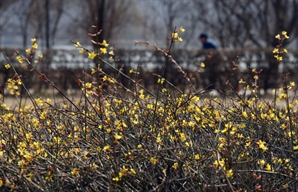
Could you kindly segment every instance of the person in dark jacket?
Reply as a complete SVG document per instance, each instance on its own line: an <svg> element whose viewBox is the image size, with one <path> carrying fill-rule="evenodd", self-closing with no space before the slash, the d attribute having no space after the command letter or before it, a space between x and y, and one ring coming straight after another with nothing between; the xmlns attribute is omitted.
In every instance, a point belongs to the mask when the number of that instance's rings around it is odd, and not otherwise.
<svg viewBox="0 0 298 192"><path fill-rule="evenodd" d="M208 90L212 90L216 88L216 83L219 70L218 69L220 65L221 60L221 56L220 55L216 50L217 50L217 46L214 43L208 39L208 35L204 33L202 33L199 37L199 39L202 44L202 48L205 52L205 54L207 54L204 61L206 67L205 68L206 72L205 73L206 77L204 79L204 85Z"/></svg>
<svg viewBox="0 0 298 192"><path fill-rule="evenodd" d="M216 50L217 48L217 46L212 42L208 39L208 35L204 33L202 33L199 37L199 39L203 46L202 45L202 49L206 50L211 49L212 49Z"/></svg>

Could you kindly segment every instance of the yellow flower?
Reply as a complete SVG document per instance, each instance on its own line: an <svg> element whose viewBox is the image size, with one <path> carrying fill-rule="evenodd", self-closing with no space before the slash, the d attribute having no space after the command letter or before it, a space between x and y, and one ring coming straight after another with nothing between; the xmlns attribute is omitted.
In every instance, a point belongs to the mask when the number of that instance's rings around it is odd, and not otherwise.
<svg viewBox="0 0 298 192"><path fill-rule="evenodd" d="M201 62L200 65L203 69L205 67L205 63L203 62Z"/></svg>
<svg viewBox="0 0 298 192"><path fill-rule="evenodd" d="M172 33L172 38L178 38L178 33L176 32L174 33Z"/></svg>
<svg viewBox="0 0 298 192"><path fill-rule="evenodd" d="M106 54L107 53L107 49L105 48L100 48L100 52L103 54Z"/></svg>
<svg viewBox="0 0 298 192"><path fill-rule="evenodd" d="M264 151L266 151L268 148L265 146L266 142L264 142L260 140L257 142L256 143L260 146L258 147Z"/></svg>
<svg viewBox="0 0 298 192"><path fill-rule="evenodd" d="M165 78L158 78L158 83L163 84L165 80Z"/></svg>
<svg viewBox="0 0 298 192"><path fill-rule="evenodd" d="M21 56L17 55L19 56L16 56L16 58L21 65L24 61L24 60Z"/></svg>
<svg viewBox="0 0 298 192"><path fill-rule="evenodd" d="M288 50L284 48L283 51L284 53L288 53Z"/></svg>
<svg viewBox="0 0 298 192"><path fill-rule="evenodd" d="M11 68L11 65L10 64L6 64L5 67L7 69Z"/></svg>
<svg viewBox="0 0 298 192"><path fill-rule="evenodd" d="M279 49L278 48L274 48L273 53L278 53L279 51Z"/></svg>
<svg viewBox="0 0 298 192"><path fill-rule="evenodd" d="M267 163L265 169L267 171L273 171L273 170L270 164Z"/></svg>
<svg viewBox="0 0 298 192"><path fill-rule="evenodd" d="M30 53L31 51L30 47L29 49L28 47L25 51L27 52L25 53Z"/></svg>
<svg viewBox="0 0 298 192"><path fill-rule="evenodd" d="M106 145L103 149L103 151L106 151L110 149L110 145Z"/></svg>
<svg viewBox="0 0 298 192"><path fill-rule="evenodd" d="M142 148L142 144L140 144L137 146L139 150L140 149Z"/></svg>
<svg viewBox="0 0 298 192"><path fill-rule="evenodd" d="M280 34L278 34L274 37L277 39L280 39Z"/></svg>
<svg viewBox="0 0 298 192"><path fill-rule="evenodd" d="M130 68L129 73L133 73L134 71L135 70L131 69Z"/></svg>
<svg viewBox="0 0 298 192"><path fill-rule="evenodd" d="M36 42L36 38L32 38L31 41L32 43Z"/></svg>
<svg viewBox="0 0 298 192"><path fill-rule="evenodd" d="M84 47L83 49L82 47L79 51L79 53L84 53L85 51Z"/></svg>
<svg viewBox="0 0 298 192"><path fill-rule="evenodd" d="M38 48L38 44L36 43L35 42L32 46L33 49L37 49Z"/></svg>
<svg viewBox="0 0 298 192"><path fill-rule="evenodd" d="M146 108L147 106L147 109L153 109L153 105L151 104L147 104Z"/></svg>
<svg viewBox="0 0 298 192"><path fill-rule="evenodd" d="M288 36L286 31L282 31L282 34L286 40L287 39L290 37Z"/></svg>
<svg viewBox="0 0 298 192"><path fill-rule="evenodd" d="M153 165L155 165L158 161L155 157L151 157L151 159L150 160Z"/></svg>
<svg viewBox="0 0 298 192"><path fill-rule="evenodd" d="M290 84L291 87L294 87L295 86L295 82L291 81Z"/></svg>
<svg viewBox="0 0 298 192"><path fill-rule="evenodd" d="M81 46L80 42L75 42L74 44L76 48L77 46L77 48Z"/></svg>
<svg viewBox="0 0 298 192"><path fill-rule="evenodd" d="M199 154L196 154L195 157L196 160L199 160L200 158Z"/></svg>
<svg viewBox="0 0 298 192"><path fill-rule="evenodd" d="M120 135L119 136L117 132L114 136L115 140L119 140L123 137Z"/></svg>
<svg viewBox="0 0 298 192"><path fill-rule="evenodd" d="M93 74L97 72L97 70L93 68L91 70L91 74Z"/></svg>
<svg viewBox="0 0 298 192"><path fill-rule="evenodd" d="M132 167L130 170L131 173L136 174L136 172Z"/></svg>
<svg viewBox="0 0 298 192"><path fill-rule="evenodd" d="M107 75L106 77L105 75L102 80L105 81L109 80L108 79Z"/></svg>
<svg viewBox="0 0 298 192"><path fill-rule="evenodd" d="M179 166L178 162L175 162L172 167L172 168L177 169Z"/></svg>
<svg viewBox="0 0 298 192"><path fill-rule="evenodd" d="M244 111L243 110L242 115L246 120L248 117L248 115L246 111Z"/></svg>
<svg viewBox="0 0 298 192"><path fill-rule="evenodd" d="M242 79L240 79L239 82L239 84L245 84L246 82Z"/></svg>
<svg viewBox="0 0 298 192"><path fill-rule="evenodd" d="M276 55L273 56L275 57L277 61L282 61L282 56Z"/></svg>
<svg viewBox="0 0 298 192"><path fill-rule="evenodd" d="M183 32L181 33L185 32L185 29L181 26L179 30L179 32Z"/></svg>
<svg viewBox="0 0 298 192"><path fill-rule="evenodd" d="M85 84L85 85L87 89L91 89L92 88L92 84L88 82Z"/></svg>
<svg viewBox="0 0 298 192"><path fill-rule="evenodd" d="M48 171L45 178L46 181L51 181L52 180L52 176L50 171Z"/></svg>
<svg viewBox="0 0 298 192"><path fill-rule="evenodd" d="M231 169L227 171L226 174L228 178L232 178L233 176L233 170Z"/></svg>
<svg viewBox="0 0 298 192"><path fill-rule="evenodd" d="M120 180L119 177L116 177L112 178L112 180L118 182Z"/></svg>
<svg viewBox="0 0 298 192"><path fill-rule="evenodd" d="M43 58L43 54L41 52L38 56L39 58Z"/></svg>
<svg viewBox="0 0 298 192"><path fill-rule="evenodd" d="M266 162L264 161L266 160L261 159L263 160L258 160L258 164L262 166L264 166Z"/></svg>
<svg viewBox="0 0 298 192"><path fill-rule="evenodd" d="M102 45L106 47L110 46L109 45L106 41L107 40L103 40L103 41Z"/></svg>
<svg viewBox="0 0 298 192"><path fill-rule="evenodd" d="M182 42L183 40L180 36L178 39L179 42Z"/></svg>
<svg viewBox="0 0 298 192"><path fill-rule="evenodd" d="M187 139L185 134L184 133L180 133L180 138L183 142L184 141Z"/></svg>
<svg viewBox="0 0 298 192"><path fill-rule="evenodd" d="M88 58L93 59L95 59L93 58L97 56L96 55L93 50L91 53L88 53Z"/></svg>

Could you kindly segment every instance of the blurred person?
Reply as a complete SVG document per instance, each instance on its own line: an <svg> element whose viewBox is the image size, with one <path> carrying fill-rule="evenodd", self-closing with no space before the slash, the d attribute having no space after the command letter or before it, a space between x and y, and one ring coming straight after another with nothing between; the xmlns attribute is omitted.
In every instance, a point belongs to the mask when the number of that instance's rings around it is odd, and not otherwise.
<svg viewBox="0 0 298 192"><path fill-rule="evenodd" d="M202 51L203 49L205 56L206 54L204 61L203 61L205 65L204 86L209 90L211 90L216 89L216 85L218 78L217 78L219 75L219 71L218 69L222 60L222 59L218 51L216 50L218 49L216 45L209 39L207 34L203 33L199 35L199 41L201 42L202 46ZM199 53L197 56L198 56L201 54Z"/></svg>
<svg viewBox="0 0 298 192"><path fill-rule="evenodd" d="M207 50L212 49L217 50L217 46L209 39L208 40L208 35L204 33L202 33L199 37L199 39L202 44L202 48L203 50Z"/></svg>

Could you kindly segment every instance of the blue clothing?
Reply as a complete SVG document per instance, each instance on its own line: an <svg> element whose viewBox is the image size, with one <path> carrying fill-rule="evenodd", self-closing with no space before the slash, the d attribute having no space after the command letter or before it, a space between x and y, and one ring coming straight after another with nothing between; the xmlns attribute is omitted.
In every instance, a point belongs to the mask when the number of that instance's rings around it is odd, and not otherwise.
<svg viewBox="0 0 298 192"><path fill-rule="evenodd" d="M212 42L208 40L207 40L203 43L203 47L201 48L206 49L217 49L217 46Z"/></svg>

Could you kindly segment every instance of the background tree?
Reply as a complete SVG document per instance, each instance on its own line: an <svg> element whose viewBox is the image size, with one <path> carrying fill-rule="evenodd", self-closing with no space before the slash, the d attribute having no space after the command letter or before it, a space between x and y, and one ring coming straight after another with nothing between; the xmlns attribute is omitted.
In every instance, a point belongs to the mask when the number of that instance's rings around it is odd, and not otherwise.
<svg viewBox="0 0 298 192"><path fill-rule="evenodd" d="M130 9L133 4L129 1L121 1L117 0L113 1L99 0L93 1L95 0L84 0L86 1L74 2L73 5L75 10L77 10L76 15L71 15L71 17L75 23L79 25L79 29L77 29L77 33L86 34L89 32L97 32L98 30L102 30L101 34L97 40L101 41L104 39L108 41L121 35L121 31L132 19L130 16ZM92 31L91 26L96 25L99 28ZM77 16L80 15L80 17Z"/></svg>
<svg viewBox="0 0 298 192"><path fill-rule="evenodd" d="M5 29L11 21L13 19L11 13L14 8L14 6L17 0L9 0L11 1L4 0L0 0L0 46L1 44L1 40L2 34L4 34Z"/></svg>

